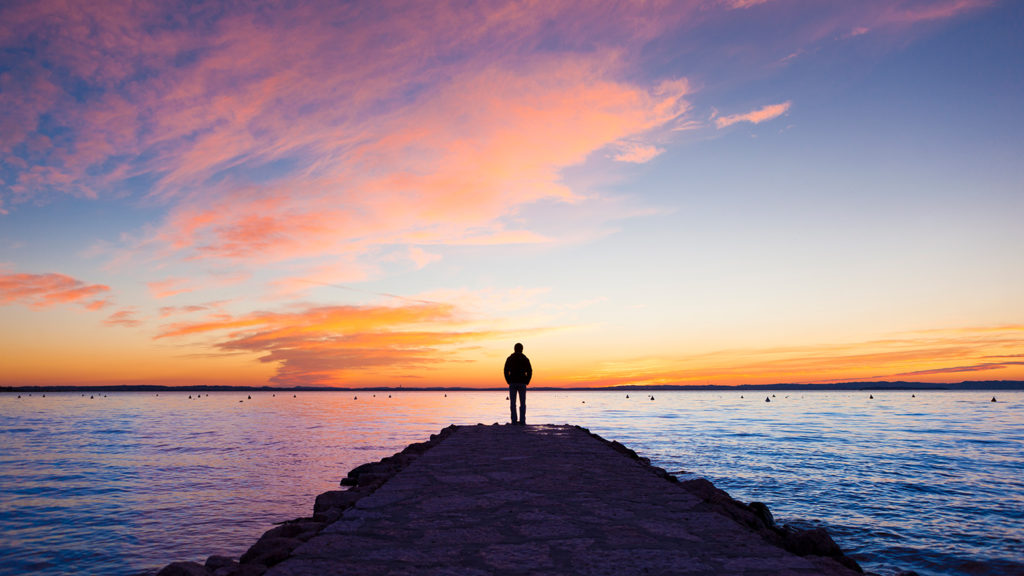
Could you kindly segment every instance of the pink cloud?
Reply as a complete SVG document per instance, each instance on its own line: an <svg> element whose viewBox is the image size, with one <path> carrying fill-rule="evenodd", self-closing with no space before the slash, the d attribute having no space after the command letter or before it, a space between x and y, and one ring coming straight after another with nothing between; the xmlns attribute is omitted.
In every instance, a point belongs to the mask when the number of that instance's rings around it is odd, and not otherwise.
<svg viewBox="0 0 1024 576"><path fill-rule="evenodd" d="M97 284L89 285L77 279L61 274L52 273L42 274L33 274L15 273L13 274L0 274L0 305L21 303L34 309L40 309L63 303L79 303L91 310L97 310L109 303L104 300L89 300L97 295L111 291L108 286Z"/></svg>
<svg viewBox="0 0 1024 576"><path fill-rule="evenodd" d="M633 143L626 143L621 146L618 153L613 157L616 161L641 164L646 163L661 154L664 150L652 145Z"/></svg>
<svg viewBox="0 0 1024 576"><path fill-rule="evenodd" d="M716 127L723 128L741 122L748 122L756 124L774 119L786 113L791 106L791 102L788 101L783 103L765 106L747 113L719 117L715 119Z"/></svg>
<svg viewBox="0 0 1024 576"><path fill-rule="evenodd" d="M148 282L147 286L154 298L160 299L165 298L194 290L194 289L185 285L189 282L185 279L179 278L169 278L159 281Z"/></svg>
<svg viewBox="0 0 1024 576"><path fill-rule="evenodd" d="M143 323L137 317L138 311L133 308L125 308L115 312L108 316L104 323L109 326L136 327Z"/></svg>
<svg viewBox="0 0 1024 576"><path fill-rule="evenodd" d="M886 24L914 24L920 22L949 19L967 12L994 5L994 0L942 0L940 1L914 1L894 3L881 13L879 21Z"/></svg>

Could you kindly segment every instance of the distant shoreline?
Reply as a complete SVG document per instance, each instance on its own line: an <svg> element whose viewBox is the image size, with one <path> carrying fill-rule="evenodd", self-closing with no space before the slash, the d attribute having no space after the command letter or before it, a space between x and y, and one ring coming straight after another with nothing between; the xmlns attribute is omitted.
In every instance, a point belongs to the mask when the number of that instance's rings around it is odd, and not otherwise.
<svg viewBox="0 0 1024 576"><path fill-rule="evenodd" d="M819 391L969 391L1024 390L1024 381L969 381L945 384L879 381L875 382L853 382L822 384L775 384L726 386L722 385L625 385L606 387L530 387L534 391L583 391L590 392L625 391L745 391L758 390ZM185 385L181 386L159 385L50 385L46 386L10 386L0 387L0 392L15 393L54 392L229 392L355 392L492 391L506 390L506 387L475 388L471 387L317 387L310 386L292 387L207 385Z"/></svg>

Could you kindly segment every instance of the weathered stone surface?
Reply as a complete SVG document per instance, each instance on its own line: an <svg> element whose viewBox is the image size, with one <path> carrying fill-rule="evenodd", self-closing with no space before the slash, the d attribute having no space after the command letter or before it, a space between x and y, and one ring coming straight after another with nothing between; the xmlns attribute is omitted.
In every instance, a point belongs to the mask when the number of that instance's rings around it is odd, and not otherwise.
<svg viewBox="0 0 1024 576"><path fill-rule="evenodd" d="M160 570L156 576L211 576L211 572L203 565L193 562L175 562Z"/></svg>
<svg viewBox="0 0 1024 576"><path fill-rule="evenodd" d="M823 555L817 534L798 539L817 555L802 557L779 547L784 531L771 527L770 512L740 503L705 480L680 483L668 472L653 467L627 447L594 437L581 428L565 426L467 426L447 429L432 437L432 449L411 448L418 456L404 463L395 457L362 468L352 476L360 489L378 473L389 478L371 493L358 499L340 517L267 571L267 576L300 576L326 574L569 574L618 576L637 574L848 576L858 573Z"/></svg>

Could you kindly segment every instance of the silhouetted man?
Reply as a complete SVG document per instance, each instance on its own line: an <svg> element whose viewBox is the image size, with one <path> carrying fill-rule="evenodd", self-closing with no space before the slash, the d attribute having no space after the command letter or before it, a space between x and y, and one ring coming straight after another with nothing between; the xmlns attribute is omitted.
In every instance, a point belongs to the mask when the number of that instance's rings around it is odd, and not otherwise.
<svg viewBox="0 0 1024 576"><path fill-rule="evenodd" d="M504 367L504 375L509 388L509 394L511 417L512 424L525 425L526 401L525 403L526 388L532 377L532 367L528 358L522 352L524 346L520 343L516 343L514 347L514 353L507 358ZM516 403L516 397L517 393L519 398L519 411L517 420Z"/></svg>

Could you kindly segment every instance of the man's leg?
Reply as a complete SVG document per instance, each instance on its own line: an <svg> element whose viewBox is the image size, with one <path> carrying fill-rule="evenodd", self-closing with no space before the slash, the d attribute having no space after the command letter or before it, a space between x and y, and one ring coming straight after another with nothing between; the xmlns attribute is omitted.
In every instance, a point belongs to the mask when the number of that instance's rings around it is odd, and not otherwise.
<svg viewBox="0 0 1024 576"><path fill-rule="evenodd" d="M511 423L516 425L517 421L516 400L516 391L515 387L510 386L509 391L510 408L511 416Z"/></svg>
<svg viewBox="0 0 1024 576"><path fill-rule="evenodd" d="M519 399L520 403L519 416L519 420L520 424L525 424L526 404L526 387L527 386L523 385L518 388Z"/></svg>

